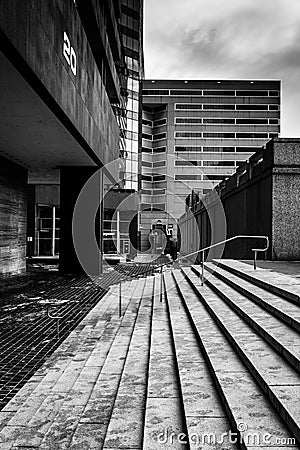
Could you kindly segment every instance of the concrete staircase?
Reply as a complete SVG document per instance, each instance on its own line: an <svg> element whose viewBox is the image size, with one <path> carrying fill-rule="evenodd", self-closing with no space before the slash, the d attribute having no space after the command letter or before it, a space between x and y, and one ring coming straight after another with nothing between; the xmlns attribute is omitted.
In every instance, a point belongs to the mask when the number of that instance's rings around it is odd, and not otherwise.
<svg viewBox="0 0 300 450"><path fill-rule="evenodd" d="M113 287L33 377L0 413L0 448L77 449L158 449L241 449L257 450L297 448L300 440L300 412L299 408L300 384L299 368L300 354L298 297L289 286L286 292L284 281L259 270L255 273L250 266L234 261L224 261L218 266L214 262L205 264L205 285L201 287L200 266L185 267L175 270L165 269L162 280L160 274L123 283L123 317L118 317L118 287Z"/></svg>

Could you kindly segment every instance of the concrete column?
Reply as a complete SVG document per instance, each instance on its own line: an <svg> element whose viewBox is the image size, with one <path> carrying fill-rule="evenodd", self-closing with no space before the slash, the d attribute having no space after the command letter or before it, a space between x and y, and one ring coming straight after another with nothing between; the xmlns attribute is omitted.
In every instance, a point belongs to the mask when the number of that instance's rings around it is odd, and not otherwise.
<svg viewBox="0 0 300 450"><path fill-rule="evenodd" d="M86 272L90 275L96 276L102 272L102 207L100 204L103 194L103 179L102 175L97 168L87 167L61 167L60 184L60 207L61 219L60 242L59 268L61 273L70 274L78 274ZM79 195L86 183L96 172L98 173L92 178L93 182L89 185L92 190L91 195L85 190L88 197L83 203L83 222L76 227L80 234L79 245L80 253L83 259L80 262L74 248L72 229L74 208ZM97 203L99 207L94 221L89 213L93 207L92 203ZM94 245L90 237L91 226L93 228L98 246ZM81 262L85 262L83 268Z"/></svg>

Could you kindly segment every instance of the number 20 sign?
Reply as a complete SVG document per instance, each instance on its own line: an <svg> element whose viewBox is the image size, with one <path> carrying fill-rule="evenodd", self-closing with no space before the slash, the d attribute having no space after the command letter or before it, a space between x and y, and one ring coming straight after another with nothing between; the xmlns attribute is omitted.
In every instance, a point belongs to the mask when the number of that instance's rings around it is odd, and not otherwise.
<svg viewBox="0 0 300 450"><path fill-rule="evenodd" d="M73 47L71 45L70 40L66 32L64 32L63 53L64 56L74 75L76 76L77 70L77 59L76 54Z"/></svg>

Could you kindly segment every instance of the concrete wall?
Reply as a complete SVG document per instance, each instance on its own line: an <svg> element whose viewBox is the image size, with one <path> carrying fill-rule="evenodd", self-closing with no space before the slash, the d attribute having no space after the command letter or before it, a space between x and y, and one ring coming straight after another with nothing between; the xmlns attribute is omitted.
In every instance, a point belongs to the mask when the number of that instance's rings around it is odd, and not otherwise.
<svg viewBox="0 0 300 450"><path fill-rule="evenodd" d="M274 139L267 144L266 149L262 150L251 157L248 164L239 166L237 173L227 181L218 186L217 190L224 212L226 220L226 230L224 234L227 238L237 235L264 235L270 238L270 247L267 253L267 258L274 260L300 260L300 242L299 238L300 222L300 139ZM220 225L220 220L210 220L207 210L216 210L220 202L216 202L212 194L208 194L202 203L198 205L193 214L187 213L179 219L181 234L181 252L186 254L217 241L216 237L212 238L212 233L216 233L216 228ZM239 239L226 245L224 250L223 257L228 258L251 259L253 256L252 247L263 247L263 241L246 239ZM201 241L198 247L194 238L195 232L190 228L194 216L201 234Z"/></svg>
<svg viewBox="0 0 300 450"><path fill-rule="evenodd" d="M273 247L273 259L286 260L300 260L300 140L292 139L282 139L275 143L274 152L273 187L272 195L273 201L273 220L272 225Z"/></svg>
<svg viewBox="0 0 300 450"><path fill-rule="evenodd" d="M27 170L1 157L0 158L0 228L1 232L0 247L0 257L1 275L6 275L22 273L26 270L26 263L25 259L26 251L26 227L27 205Z"/></svg>
<svg viewBox="0 0 300 450"><path fill-rule="evenodd" d="M0 4L0 33L1 41L0 48L6 56L17 68L52 111L59 117L80 142L93 159L106 163L118 157L118 149L119 135L118 126L97 66L75 6L73 0L55 0L51 1L39 0L3 0ZM64 32L66 32L77 57L77 72L75 76L63 54Z"/></svg>

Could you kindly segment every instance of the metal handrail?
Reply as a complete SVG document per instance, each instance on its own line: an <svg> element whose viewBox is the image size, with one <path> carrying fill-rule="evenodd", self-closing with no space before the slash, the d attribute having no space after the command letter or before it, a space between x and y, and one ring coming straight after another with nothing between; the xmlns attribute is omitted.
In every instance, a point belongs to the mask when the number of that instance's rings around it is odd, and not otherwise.
<svg viewBox="0 0 300 450"><path fill-rule="evenodd" d="M254 256L253 267L255 271L257 267L257 253L260 252L264 252L268 250L269 246L269 240L268 236L264 236L244 235L236 235L236 236L229 238L219 242L198 250L189 254L176 259L174 262L176 262L180 260L180 259L184 259L199 253L202 252L202 259L201 266L202 264L201 283L202 287L204 283L204 259L205 251L218 246L225 243L232 241L236 239L242 238L265 239L266 241L266 245L265 247L261 249L257 248L253 248L252 251L254 252Z"/></svg>
<svg viewBox="0 0 300 450"><path fill-rule="evenodd" d="M268 250L269 246L269 240L268 236L241 235L237 235L230 238L228 238L217 243L211 244L211 245L198 250L187 255L182 256L174 260L173 263L179 262L181 259L185 259L202 252L202 259L201 266L202 264L201 283L202 287L204 283L204 259L205 251L218 246L234 240L244 238L261 239L265 239L266 243L265 247L261 249L257 248L253 248L252 250L254 253L254 270L256 270L257 264L256 265L257 257L257 252L264 252ZM119 282L119 317L121 317L121 287L122 279ZM163 267L171 264L171 260L170 262L161 264L156 266L156 269L160 268L161 280L161 287L162 285L162 269ZM149 272L149 268L146 271L135 274L130 275L131 278L138 277L143 274ZM162 301L162 295L159 300Z"/></svg>
<svg viewBox="0 0 300 450"><path fill-rule="evenodd" d="M225 243L232 241L236 239L243 238L266 239L266 247L262 249L253 249L251 250L255 252L262 251L267 251L269 247L269 240L268 236L264 236L244 235L237 235L233 237L232 237L211 245L198 250L189 254L176 259L174 262L176 262L180 260L181 259L187 258L194 255L199 253L200 252L205 252L205 251L218 246Z"/></svg>

